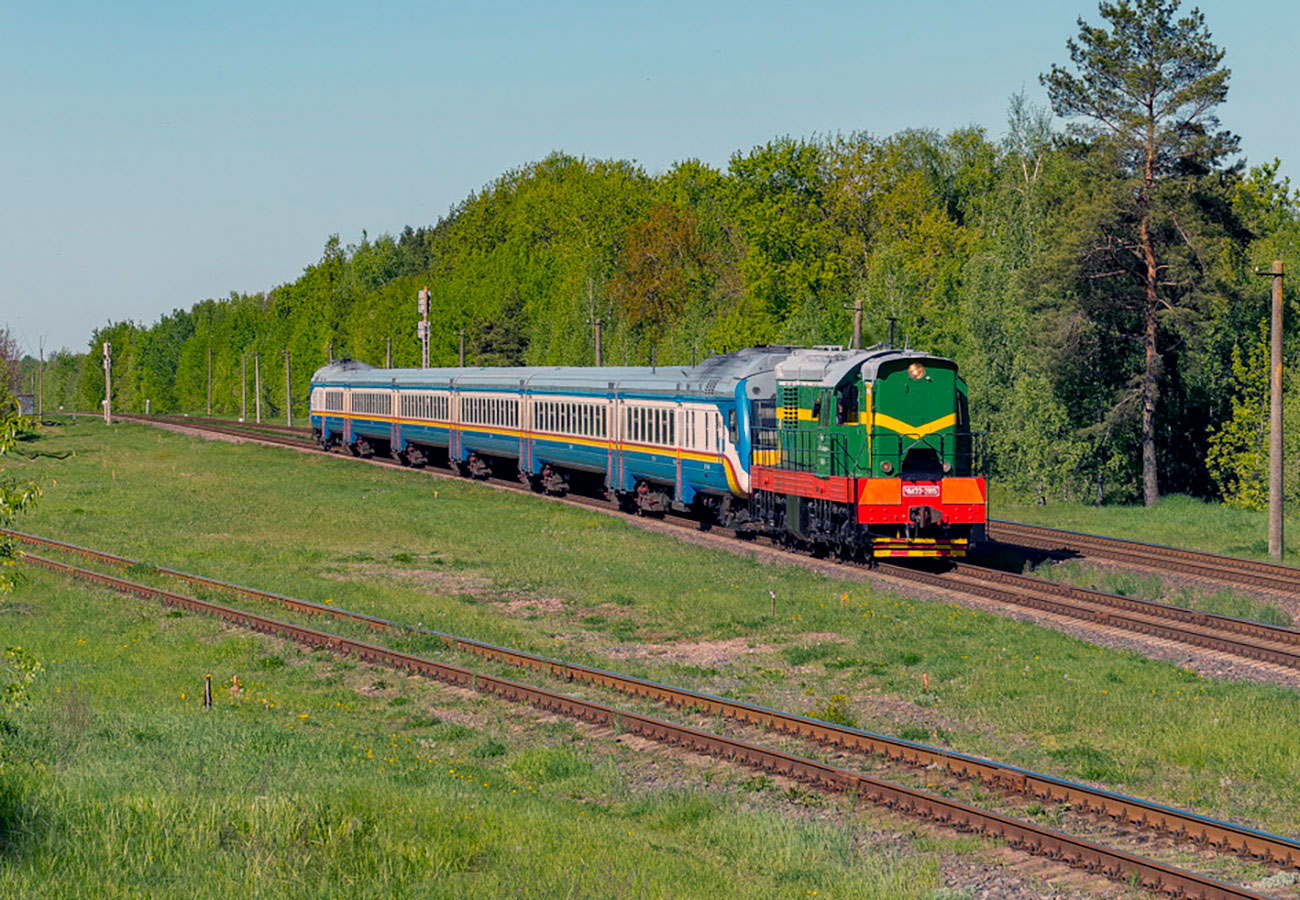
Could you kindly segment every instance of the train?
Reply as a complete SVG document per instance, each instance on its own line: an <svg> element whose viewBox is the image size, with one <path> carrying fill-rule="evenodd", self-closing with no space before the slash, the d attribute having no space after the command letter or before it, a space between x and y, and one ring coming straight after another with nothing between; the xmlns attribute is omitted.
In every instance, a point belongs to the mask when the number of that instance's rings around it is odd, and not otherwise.
<svg viewBox="0 0 1300 900"><path fill-rule="evenodd" d="M757 346L716 355L695 366L376 368L350 359L327 364L312 374L309 416L314 438L326 449L341 447L360 457L389 454L407 466L446 465L470 478L517 477L537 491L559 496L572 491L599 493L640 515L690 514L705 527L727 527L743 538L761 536L820 555L854 559L963 557L985 536L988 485L982 471L982 436L971 430L967 387L954 361L903 347Z"/></svg>

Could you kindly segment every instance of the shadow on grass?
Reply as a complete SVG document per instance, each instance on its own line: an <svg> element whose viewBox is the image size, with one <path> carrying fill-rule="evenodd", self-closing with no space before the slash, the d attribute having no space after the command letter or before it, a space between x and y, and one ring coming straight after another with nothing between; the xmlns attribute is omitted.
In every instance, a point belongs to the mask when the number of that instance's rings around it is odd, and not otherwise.
<svg viewBox="0 0 1300 900"><path fill-rule="evenodd" d="M29 824L31 815L24 798L22 790L11 771L8 775L0 774L0 860L11 858L19 854L23 842L31 837ZM0 719L0 758L6 753L5 743L11 739L14 731L12 726Z"/></svg>
<svg viewBox="0 0 1300 900"><path fill-rule="evenodd" d="M1044 550L991 540L980 544L976 551L972 554L971 561L979 565L1008 572L1025 573L1047 563L1057 563L1065 561L1083 559L1082 554L1068 549Z"/></svg>

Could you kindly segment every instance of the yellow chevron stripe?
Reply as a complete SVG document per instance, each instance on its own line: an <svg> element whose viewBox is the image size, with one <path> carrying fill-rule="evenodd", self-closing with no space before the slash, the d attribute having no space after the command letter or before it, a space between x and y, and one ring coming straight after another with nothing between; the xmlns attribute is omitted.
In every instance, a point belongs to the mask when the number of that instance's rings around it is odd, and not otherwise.
<svg viewBox="0 0 1300 900"><path fill-rule="evenodd" d="M881 413L875 413L870 424L875 425L892 430L905 437L917 439L956 425L956 413L952 413L924 425L915 426Z"/></svg>

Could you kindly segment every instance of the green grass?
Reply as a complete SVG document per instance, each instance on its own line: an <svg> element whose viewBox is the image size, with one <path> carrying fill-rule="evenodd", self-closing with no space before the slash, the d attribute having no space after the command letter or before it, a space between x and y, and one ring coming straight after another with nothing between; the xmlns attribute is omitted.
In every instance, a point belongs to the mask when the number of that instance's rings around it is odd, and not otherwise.
<svg viewBox="0 0 1300 900"><path fill-rule="evenodd" d="M1175 666L1087 645L1058 633L960 608L911 600L862 585L681 543L612 518L472 484L267 448L203 442L144 428L83 424L48 432L41 444L78 453L62 462L40 457L20 467L45 479L48 494L22 528L146 560L410 622L806 712L836 715L863 727L942 743L1289 833L1300 831L1300 808L1292 801L1300 758L1300 697L1285 688L1207 680ZM152 781L145 762L168 752L181 760L158 788L168 803L200 797L180 773L216 766L188 747L219 748L222 770L239 771L219 809L252 816L248 787L263 764L292 775L295 794L273 778L267 796L317 802L374 791L374 809L404 809L408 819L447 813L463 796L420 793L463 785L458 781L377 782L354 773L355 759L317 768L309 762L354 749L357 734L384 734L389 716L456 754L477 772L503 773L553 746L554 736L472 724L427 699L393 707L407 680L344 661L304 665L263 638L238 636L190 617L169 619L148 604L112 599L38 575L12 601L28 613L0 617L49 667L21 735L57 732L59 693L76 681L95 717L129 717L133 728L162 734L139 752L117 727L78 763L82 788L57 794L65 780L49 743L28 751L46 770L25 769L23 796L52 797L42 808L59 825L26 842L22 877L33 879L67 848L53 836L85 821L100 829L116 803ZM591 771L567 777L592 786L533 796L528 830L583 813L581 825L554 826L579 847L571 856L529 837L521 853L551 873L532 873L557 894L568 862L621 856L640 859L652 882L622 882L623 867L577 886L579 896L608 881L627 895L699 894L711 877L737 895L804 896L807 888L776 873L751 883L723 875L765 840L821 843L825 851L786 867L835 877L861 869L869 896L924 892L934 882L877 853L844 856L859 837L835 826L808 838L774 812L754 819L772 832L744 839L748 810L709 793L715 813L676 822L672 840L660 837L665 819L637 805L678 802L661 792L635 790L642 779L603 767L590 752ZM271 686L309 712L319 691L322 716L334 702L353 705L316 729L277 724L204 735L221 716L261 717L262 709L200 717L152 699L195 689L204 666ZM494 811L493 825L453 844L490 845L452 882L506 893L514 798L471 791ZM204 882L217 895L248 872L238 868L262 844L247 842ZM137 652L133 639L199 628L185 650ZM213 807L178 846L206 846L224 813ZM250 879L264 890L290 876L270 861ZM440 894L394 869L389 891ZM640 857L605 845L629 831L648 848ZM422 825L390 829L391 842L423 845ZM332 847L264 857L311 858L323 871L352 864L314 858ZM145 841L123 851L144 873ZM86 628L102 619L120 630L91 637ZM604 791L610 810L595 815L590 797ZM676 853L693 861L677 875L668 861ZM125 663L111 667L104 659L119 643ZM106 862L78 856L78 872ZM169 821L161 808L141 829ZM262 745L282 729L293 741Z"/></svg>
<svg viewBox="0 0 1300 900"><path fill-rule="evenodd" d="M656 773L610 742L589 740L567 722L546 725L493 699L459 701L424 683L228 629L206 618L160 616L155 606L36 572L21 591L21 641L48 665L27 709L15 715L0 747L0 896L11 897L595 897L808 897L924 898L935 881L933 854L864 847L856 826L794 817L764 797L692 787L675 773ZM215 672L216 706L206 712L198 702L206 668ZM389 682L382 695L357 693L358 683ZM242 673L243 695L230 692L230 673ZM719 771L718 784L746 776ZM5 612L6 632L18 616Z"/></svg>
<svg viewBox="0 0 1300 900"><path fill-rule="evenodd" d="M1182 495L1166 496L1150 509L1140 505L1099 507L1091 504L1056 502L1040 505L1003 501L995 494L990 509L991 517L1027 523L1248 558L1268 560L1268 521L1266 512L1231 508L1219 503L1204 502ZM1300 517L1291 509L1285 523L1285 533L1290 536L1283 561L1291 565L1300 565Z"/></svg>
<svg viewBox="0 0 1300 900"><path fill-rule="evenodd" d="M1083 561L1072 560L1060 562L1048 562L1033 568L1032 575L1129 597L1155 600L1186 608L1190 608L1287 627L1294 627L1293 617L1271 602L1225 588L1209 591L1170 586L1157 575L1091 565Z"/></svg>

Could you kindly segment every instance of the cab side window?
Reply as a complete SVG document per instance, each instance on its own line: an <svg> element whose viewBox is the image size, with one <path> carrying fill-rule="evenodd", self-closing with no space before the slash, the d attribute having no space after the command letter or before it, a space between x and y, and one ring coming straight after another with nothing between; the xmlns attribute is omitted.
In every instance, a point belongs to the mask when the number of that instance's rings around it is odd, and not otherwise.
<svg viewBox="0 0 1300 900"><path fill-rule="evenodd" d="M858 416L858 389L856 385L849 385L838 394L837 405L837 422L841 425L856 423Z"/></svg>

